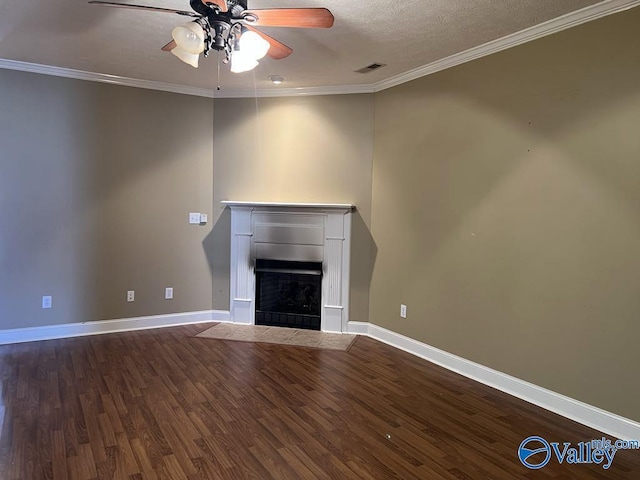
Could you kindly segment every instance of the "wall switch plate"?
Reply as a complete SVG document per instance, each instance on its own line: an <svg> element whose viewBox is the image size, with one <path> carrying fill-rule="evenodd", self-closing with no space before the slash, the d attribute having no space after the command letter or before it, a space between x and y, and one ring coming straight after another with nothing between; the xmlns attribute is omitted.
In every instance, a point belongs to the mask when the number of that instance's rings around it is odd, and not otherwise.
<svg viewBox="0 0 640 480"><path fill-rule="evenodd" d="M206 224L208 221L208 215L206 214L200 214L200 224Z"/></svg>
<svg viewBox="0 0 640 480"><path fill-rule="evenodd" d="M52 307L52 296L43 296L42 299L42 309L51 309Z"/></svg>
<svg viewBox="0 0 640 480"><path fill-rule="evenodd" d="M200 213L189 213L189 224L196 224L196 225L200 224L201 220L200 219L201 216Z"/></svg>
<svg viewBox="0 0 640 480"><path fill-rule="evenodd" d="M173 299L173 287L166 287L165 290L165 299Z"/></svg>
<svg viewBox="0 0 640 480"><path fill-rule="evenodd" d="M134 302L135 298L135 291L127 291L127 302Z"/></svg>
<svg viewBox="0 0 640 480"><path fill-rule="evenodd" d="M403 304L401 304L400 309L400 314L401 318L407 318L407 306Z"/></svg>

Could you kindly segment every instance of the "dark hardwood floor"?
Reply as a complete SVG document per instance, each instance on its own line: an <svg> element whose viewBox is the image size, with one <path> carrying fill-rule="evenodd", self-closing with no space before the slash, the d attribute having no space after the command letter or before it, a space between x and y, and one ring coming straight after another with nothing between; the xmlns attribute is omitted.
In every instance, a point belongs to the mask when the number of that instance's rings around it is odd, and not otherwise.
<svg viewBox="0 0 640 480"><path fill-rule="evenodd" d="M537 472L523 467L516 455L521 440L535 434L553 441L580 442L603 436L599 433L368 338L358 338L349 352L193 338L209 324L12 345L0 346L0 370L3 422L0 443L0 479L233 479L306 478L363 479L640 479L640 451L619 451L609 471L597 465L567 465L552 461Z"/></svg>

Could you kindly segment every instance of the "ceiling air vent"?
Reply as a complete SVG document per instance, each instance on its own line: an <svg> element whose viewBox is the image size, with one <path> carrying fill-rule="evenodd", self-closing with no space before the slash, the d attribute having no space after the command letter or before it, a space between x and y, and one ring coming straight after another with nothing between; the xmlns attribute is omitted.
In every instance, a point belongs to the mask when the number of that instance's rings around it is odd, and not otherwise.
<svg viewBox="0 0 640 480"><path fill-rule="evenodd" d="M386 67L386 64L378 63L373 63L371 64L355 71L358 73L366 74L383 67Z"/></svg>

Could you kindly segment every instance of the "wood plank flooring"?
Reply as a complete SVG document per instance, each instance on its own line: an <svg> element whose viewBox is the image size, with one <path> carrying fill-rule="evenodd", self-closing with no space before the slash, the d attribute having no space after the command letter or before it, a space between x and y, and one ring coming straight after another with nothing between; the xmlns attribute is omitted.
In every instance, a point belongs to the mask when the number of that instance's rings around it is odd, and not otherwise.
<svg viewBox="0 0 640 480"><path fill-rule="evenodd" d="M601 437L599 433L368 338L358 338L348 353L287 346L193 338L206 327L201 325L0 346L1 412L0 479L125 479L371 479L640 479L640 451L619 451L609 471L597 465L566 465L552 461L540 471L527 470L516 457L520 441L533 434L555 441L575 443Z"/></svg>

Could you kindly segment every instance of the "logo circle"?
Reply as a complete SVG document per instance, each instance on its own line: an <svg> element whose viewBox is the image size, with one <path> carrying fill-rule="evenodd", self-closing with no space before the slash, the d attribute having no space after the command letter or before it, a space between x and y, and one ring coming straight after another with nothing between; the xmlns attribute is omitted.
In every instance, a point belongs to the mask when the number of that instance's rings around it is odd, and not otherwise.
<svg viewBox="0 0 640 480"><path fill-rule="evenodd" d="M530 436L521 443L518 450L518 457L523 465L530 469L538 469L542 468L548 464L551 458L551 448L548 442L544 438L537 436ZM544 458L538 454L544 454ZM537 458L531 458L537 456Z"/></svg>

